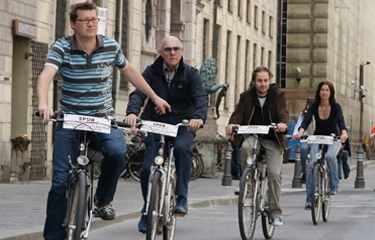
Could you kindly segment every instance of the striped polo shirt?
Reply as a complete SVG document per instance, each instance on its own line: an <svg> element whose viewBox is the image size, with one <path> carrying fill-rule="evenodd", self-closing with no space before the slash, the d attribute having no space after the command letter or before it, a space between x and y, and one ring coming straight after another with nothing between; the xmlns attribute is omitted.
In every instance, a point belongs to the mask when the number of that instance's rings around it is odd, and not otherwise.
<svg viewBox="0 0 375 240"><path fill-rule="evenodd" d="M124 68L128 63L118 43L114 39L101 35L97 35L97 47L93 53L89 55L85 52L77 47L74 36L67 37L59 39L54 43L48 53L46 64L55 67L63 79L62 90L62 96L60 100L61 106L61 110L67 113L72 113L86 115L97 116L112 115L114 111L112 104L112 79L113 67Z"/></svg>

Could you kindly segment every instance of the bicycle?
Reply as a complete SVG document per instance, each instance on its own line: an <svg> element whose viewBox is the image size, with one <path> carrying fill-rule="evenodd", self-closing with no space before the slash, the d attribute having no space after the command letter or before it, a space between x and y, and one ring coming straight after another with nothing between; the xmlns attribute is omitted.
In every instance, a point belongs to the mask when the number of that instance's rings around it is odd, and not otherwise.
<svg viewBox="0 0 375 240"><path fill-rule="evenodd" d="M266 194L268 186L267 171L267 163L262 157L262 148L259 147L259 139L258 135L268 134L269 130L277 127L273 124L268 126L258 125L247 125L234 127L233 134L239 135L243 134L252 137L254 140L251 146L250 156L247 159L245 168L240 179L240 185L238 203L238 216L240 233L242 240L253 240L257 221L259 216L261 216L263 234L266 239L270 239L274 236L275 228L272 223L273 219L267 205L267 198Z"/></svg>
<svg viewBox="0 0 375 240"><path fill-rule="evenodd" d="M153 162L149 179L149 185L148 189L145 214L147 217L147 223L146 240L155 240L157 235L162 234L164 240L170 240L174 239L176 221L176 217L174 212L176 203L176 199L175 190L176 186L175 165L173 151L174 150L172 141L165 139L167 138L176 138L179 127L181 126L188 127L188 121L183 119L183 122L175 125L165 123L141 120L139 128L141 132L151 133L160 135L160 147L158 153Z"/></svg>
<svg viewBox="0 0 375 240"><path fill-rule="evenodd" d="M301 140L301 142L305 142L308 144L319 144L319 151L317 154L317 160L314 164L313 170L313 174L315 177L315 182L314 186L315 190L313 202L312 200L311 204L311 215L313 224L317 225L319 221L321 215L324 222L328 221L330 210L330 205L329 182L328 171L325 156L329 145L331 145L340 140L333 136L317 135L311 135L309 136L305 136L305 140Z"/></svg>
<svg viewBox="0 0 375 240"><path fill-rule="evenodd" d="M118 125L110 119L72 114L66 114L59 112L50 117L50 121L60 123L62 124L62 128L79 131L79 154L76 159L72 159L69 155L69 163L71 167L69 173L66 191L67 210L65 218L63 222L63 226L66 230L66 240L78 240L87 239L93 221L94 197L95 161L91 160L88 154L90 141L90 137L95 133L105 133L109 134L112 126ZM34 114L39 117L39 111Z"/></svg>

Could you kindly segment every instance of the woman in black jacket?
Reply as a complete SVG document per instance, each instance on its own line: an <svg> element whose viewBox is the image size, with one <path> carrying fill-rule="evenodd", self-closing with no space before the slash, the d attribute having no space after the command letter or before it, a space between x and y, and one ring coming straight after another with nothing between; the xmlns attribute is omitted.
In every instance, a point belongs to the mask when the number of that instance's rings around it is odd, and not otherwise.
<svg viewBox="0 0 375 240"><path fill-rule="evenodd" d="M348 137L347 128L346 128L341 106L335 101L335 92L333 84L329 81L324 81L319 84L316 92L315 101L309 109L302 123L298 133L295 138L299 139L312 121L314 117L316 127L313 135L330 135L335 134L336 136L340 136L341 143L345 143ZM318 145L309 145L310 157L306 165L306 203L305 208L307 209L311 208L311 204L314 194L314 179L313 168L318 150ZM337 160L336 156L341 146L340 142L339 144L328 145L326 156L326 160L328 165L330 184L330 194L334 195L336 193L339 180L337 174Z"/></svg>

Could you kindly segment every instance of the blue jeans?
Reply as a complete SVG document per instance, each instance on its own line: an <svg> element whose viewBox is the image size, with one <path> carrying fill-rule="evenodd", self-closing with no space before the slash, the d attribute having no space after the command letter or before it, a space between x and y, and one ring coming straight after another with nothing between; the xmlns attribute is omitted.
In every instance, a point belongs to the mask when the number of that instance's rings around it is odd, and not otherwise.
<svg viewBox="0 0 375 240"><path fill-rule="evenodd" d="M44 238L47 240L64 240L65 236L65 231L62 226L66 213L66 207L67 205L65 195L70 166L68 156L75 160L79 153L79 132L74 130L64 129L60 126L55 129L54 141L53 164L53 172L52 185L48 195L47 206L47 214L44 229ZM99 143L104 156L101 168L101 175L98 182L95 198L100 205L108 204L112 201L116 190L117 182L119 175L125 164L124 156L126 152L126 146L123 132L116 128L112 128L110 134L95 134L97 143Z"/></svg>
<svg viewBox="0 0 375 240"><path fill-rule="evenodd" d="M176 172L177 177L176 188L177 200L183 204L187 203L188 188L188 184L190 179L191 172L192 158L192 146L195 135L196 134L189 129L185 128L180 128L177 136L174 143L174 152ZM148 183L150 172L151 167L160 147L160 136L153 134L149 134L145 140L146 147L143 166L141 174L141 180L142 194L144 201L144 205L142 211L143 213L145 210L145 203L147 199Z"/></svg>
<svg viewBox="0 0 375 240"><path fill-rule="evenodd" d="M306 171L306 202L312 202L314 198L315 184L315 176L313 172L314 170L314 165L317 160L316 156L319 151L319 145L315 144L311 144L313 145L308 145L309 149L309 158L307 158ZM330 186L331 191L336 191L339 181L337 173L337 157L336 157L342 143L334 143L336 144L328 145L327 151L325 155L326 162L328 167L328 174Z"/></svg>

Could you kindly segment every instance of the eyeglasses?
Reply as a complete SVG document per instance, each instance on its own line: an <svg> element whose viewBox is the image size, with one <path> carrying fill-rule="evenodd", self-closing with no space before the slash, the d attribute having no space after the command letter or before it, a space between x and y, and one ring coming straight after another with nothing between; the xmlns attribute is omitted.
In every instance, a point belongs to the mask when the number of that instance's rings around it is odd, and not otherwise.
<svg viewBox="0 0 375 240"><path fill-rule="evenodd" d="M172 52L172 50L175 52L179 51L180 49L181 51L181 47L165 47L164 50L165 52L170 53Z"/></svg>
<svg viewBox="0 0 375 240"><path fill-rule="evenodd" d="M92 18L88 19L78 19L75 21L87 24L91 23L96 24L99 22L99 18Z"/></svg>

